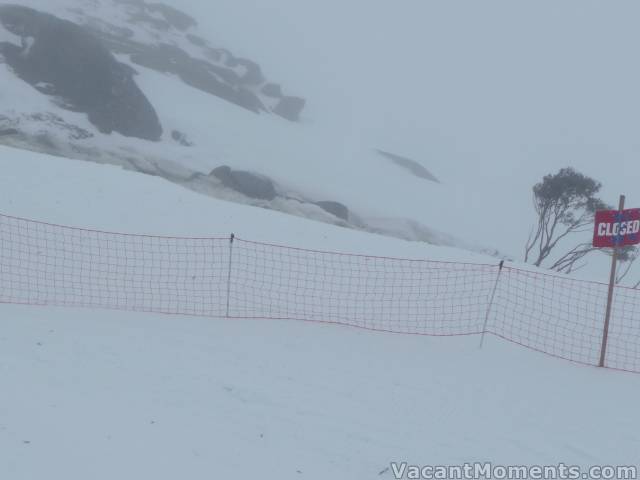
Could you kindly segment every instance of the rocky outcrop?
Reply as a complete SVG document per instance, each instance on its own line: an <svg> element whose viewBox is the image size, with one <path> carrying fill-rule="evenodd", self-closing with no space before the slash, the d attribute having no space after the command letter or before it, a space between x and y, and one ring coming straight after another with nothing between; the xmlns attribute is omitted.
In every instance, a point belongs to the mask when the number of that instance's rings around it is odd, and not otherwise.
<svg viewBox="0 0 640 480"><path fill-rule="evenodd" d="M274 184L269 178L261 175L246 171L233 170L227 166L222 166L213 170L210 175L221 181L224 186L240 193L250 198L270 201L276 198L277 194Z"/></svg>
<svg viewBox="0 0 640 480"><path fill-rule="evenodd" d="M0 20L6 29L22 38L22 45L18 46L8 42L0 43L0 52L18 76L36 88L46 87L46 93L62 100L61 105L70 110L86 113L90 121L100 132L109 134L115 132L127 136L156 141L160 139L163 132L156 111L135 82L133 70L117 61L100 40L74 23L29 8L16 5L1 5L0 10Z"/></svg>
<svg viewBox="0 0 640 480"><path fill-rule="evenodd" d="M13 128L5 128L7 129L0 128L0 137L4 136L15 135L19 134L19 132L17 129Z"/></svg>
<svg viewBox="0 0 640 480"><path fill-rule="evenodd" d="M273 111L277 114L288 120L293 121L298 121L301 113L305 107L306 103L305 99L298 97L294 97L286 96L288 97L283 97Z"/></svg>
<svg viewBox="0 0 640 480"><path fill-rule="evenodd" d="M185 133L175 130L171 131L171 136L173 140L182 146L189 147L193 146L193 143L190 141Z"/></svg>
<svg viewBox="0 0 640 480"><path fill-rule="evenodd" d="M67 10L76 24L28 8L15 5L2 6L2 22L7 24L7 29L23 38L23 45L3 44L0 50L0 55L5 53L10 64L22 78L34 84L36 78L54 85L58 89L47 94L63 96L71 108L90 113L93 122L104 132L118 131L125 135L151 139L159 138L161 130L159 123L148 120L154 108L139 99L144 97L141 92L131 93L137 88L133 79L136 72L111 58L107 59L107 51L128 56L132 63L158 72L176 75L185 83L192 87L256 113L270 112L291 121L298 121L306 103L305 99L285 94L280 85L267 79L258 63L248 59L235 56L227 49L214 47L204 38L196 34L197 20L171 6L143 0L111 0L119 12L118 16L102 17L91 11L101 4L96 0L92 4ZM63 78L64 71L75 78L85 71L87 76L82 88L65 89L71 82L69 78ZM110 85L117 82L120 101L116 98L106 98ZM118 112L130 105L129 114L120 116ZM120 123L111 119L125 120L120 131L116 128ZM112 107L99 109L90 100L96 104ZM99 78L107 79L104 85L97 82ZM106 86L103 91L99 91L98 85Z"/></svg>
<svg viewBox="0 0 640 480"><path fill-rule="evenodd" d="M349 209L344 205L338 202L332 201L320 201L315 204L327 212L345 221L349 221Z"/></svg>
<svg viewBox="0 0 640 480"><path fill-rule="evenodd" d="M261 90L264 95L274 98L280 99L284 96L280 85L272 83L268 83L263 86Z"/></svg>
<svg viewBox="0 0 640 480"><path fill-rule="evenodd" d="M441 182L421 164L414 160L381 150L376 150L380 155L397 165L407 170L414 175L420 178L439 183Z"/></svg>
<svg viewBox="0 0 640 480"><path fill-rule="evenodd" d="M184 31L197 25L197 22L190 16L168 5L157 3L150 3L145 5L149 12L154 13L160 13L169 24L169 25L179 30Z"/></svg>
<svg viewBox="0 0 640 480"><path fill-rule="evenodd" d="M259 68L254 64L253 69L247 69L245 73L241 74L232 69L213 64L204 60L194 58L176 46L165 44L147 46L133 42L112 39L108 41L111 48L116 52L130 54L131 61L136 64L159 72L175 74L185 83L192 87L221 98L256 113L268 110L258 96L247 87L256 82L256 78L260 75Z"/></svg>
<svg viewBox="0 0 640 480"><path fill-rule="evenodd" d="M78 126L69 123L59 116L49 112L42 112L44 113L21 114L11 117L4 115L0 115L0 131L9 132L5 135L22 133L30 135L41 134L44 132L57 132L59 136L68 140L83 140L95 137L92 133Z"/></svg>
<svg viewBox="0 0 640 480"><path fill-rule="evenodd" d="M77 20L103 41L113 53L128 55L134 64L160 72L176 75L185 83L204 92L218 97L256 113L271 112L291 121L298 121L307 101L302 98L284 94L280 85L267 80L259 64L251 60L235 56L227 49L214 47L203 37L195 34L196 21L191 17L170 6L139 0L114 0L124 5L123 13L127 20L125 25L115 25L104 19L89 15L85 12L76 12ZM137 40L130 26L140 26L158 40L151 43ZM175 38L185 39L182 43Z"/></svg>

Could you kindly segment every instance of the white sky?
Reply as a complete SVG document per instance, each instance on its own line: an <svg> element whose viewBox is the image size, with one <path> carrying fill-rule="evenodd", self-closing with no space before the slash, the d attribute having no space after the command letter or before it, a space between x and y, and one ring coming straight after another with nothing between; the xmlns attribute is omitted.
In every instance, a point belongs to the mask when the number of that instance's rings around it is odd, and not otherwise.
<svg viewBox="0 0 640 480"><path fill-rule="evenodd" d="M640 137L640 95L640 74L635 51L640 42L640 5L630 0L612 2L581 0L518 2L511 0L464 2L457 0L323 0L162 0L192 14L199 21L201 34L216 44L260 63L269 79L282 83L286 92L308 98L303 128L291 131L289 138L317 132L330 139L326 151L346 160L376 147L418 160L443 182L441 189L425 182L423 198L430 198L428 218L416 218L433 227L520 258L533 217L530 188L545 175L570 165L603 182L603 199L613 205L621 192L626 194L628 207L640 207ZM402 204L394 216L414 216L413 193L385 177L386 192L376 187L377 203ZM349 206L361 212L368 199L347 200ZM363 182L378 185L370 172L359 170ZM229 142L247 142L240 131Z"/></svg>
<svg viewBox="0 0 640 480"><path fill-rule="evenodd" d="M612 2L585 0L518 2L510 0L486 0L479 2L416 0L325 0L321 2L303 0L182 0L179 7L195 14L208 37L261 63L269 77L283 83L287 91L309 99L306 122L332 125L344 145L335 145L337 150L356 143L384 149L418 159L450 188L450 197L442 199L442 209L470 213L459 221L461 228L451 233L483 241L519 258L534 217L531 201L531 187L545 175L569 165L603 182L602 198L616 206L619 193L627 194L627 207L640 207L640 68L638 59L640 4L629 0ZM595 276L604 278L608 260L603 256L592 259ZM492 205L494 210L478 215L478 204Z"/></svg>
<svg viewBox="0 0 640 480"><path fill-rule="evenodd" d="M640 206L640 198L635 179L640 178L639 153L640 69L635 58L640 35L637 25L640 5L631 1L604 2L579 0L522 2L486 0L481 2L406 0L397 1L329 0L318 2L295 0L181 0L179 7L195 14L208 36L261 63L270 77L282 81L287 90L309 98L308 122L333 122L346 138L357 136L386 148L417 157L438 172L438 164L454 162L458 169L486 165L479 177L489 181L509 178L514 168L518 170L518 182L528 187L548 172L571 164L605 183L606 200L615 204L620 190Z"/></svg>

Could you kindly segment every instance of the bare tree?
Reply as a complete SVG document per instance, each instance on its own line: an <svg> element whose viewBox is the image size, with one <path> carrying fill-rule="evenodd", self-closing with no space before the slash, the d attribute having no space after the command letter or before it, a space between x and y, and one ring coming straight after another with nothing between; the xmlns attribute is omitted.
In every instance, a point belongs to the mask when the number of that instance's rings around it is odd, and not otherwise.
<svg viewBox="0 0 640 480"><path fill-rule="evenodd" d="M601 187L600 183L570 168L564 168L554 175L546 175L542 181L533 187L534 207L538 217L537 224L531 231L525 249L525 261L540 267L562 240L574 234L591 230L596 210L611 208L596 196ZM557 271L570 273L585 265L578 263L587 255L595 250L590 244L580 243L562 255L549 267Z"/></svg>
<svg viewBox="0 0 640 480"><path fill-rule="evenodd" d="M558 272L569 274L574 272L586 266L586 262L579 262L586 256L597 249L589 243L580 243L568 251L552 264L549 268Z"/></svg>
<svg viewBox="0 0 640 480"><path fill-rule="evenodd" d="M640 256L640 249L633 246L624 247L618 250L618 259L623 265L616 276L615 283L617 285L621 284L631 271L633 266ZM633 287L637 289L640 285L640 281Z"/></svg>

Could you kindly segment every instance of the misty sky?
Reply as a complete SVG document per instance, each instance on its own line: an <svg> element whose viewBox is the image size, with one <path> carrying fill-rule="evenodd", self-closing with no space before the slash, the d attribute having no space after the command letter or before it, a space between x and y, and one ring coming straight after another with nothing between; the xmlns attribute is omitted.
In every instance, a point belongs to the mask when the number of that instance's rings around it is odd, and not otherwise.
<svg viewBox="0 0 640 480"><path fill-rule="evenodd" d="M327 0L320 2L297 0L164 0L196 16L205 37L261 64L268 78L282 83L286 92L308 98L304 124L333 128L336 151L344 155L347 146L361 143L418 159L450 188L451 197L443 200L443 209L452 204L458 212L477 201L479 195L491 200L503 220L530 214L524 225L532 221L531 186L545 174L570 165L604 182L603 199L615 205L619 193L627 193L629 206L640 206L640 193L636 185L640 172L640 95L640 72L635 51L640 42L640 5L629 0L612 2L581 0L516 2L511 0L474 2L415 0ZM485 229L483 240L517 255L528 233L520 221L516 232L500 232L503 238L492 238L504 221L482 227L481 214L465 220L472 228ZM485 192L470 188L462 178L483 184Z"/></svg>
<svg viewBox="0 0 640 480"><path fill-rule="evenodd" d="M639 154L640 71L636 53L640 38L637 20L640 16L640 5L631 1L558 1L514 2L510 0L474 2L414 0L389 1L349 0L304 1L296 0L181 0L181 8L195 13L210 38L229 44L234 51L260 61L271 78L282 79L289 90L309 98L308 122L333 122L342 135L377 141L383 147L418 157L429 166L451 161L459 165L486 164L485 179L507 178L514 167L530 172L531 183L549 170L571 164L603 180L608 201L615 203L619 189L640 203L633 176L640 177Z"/></svg>

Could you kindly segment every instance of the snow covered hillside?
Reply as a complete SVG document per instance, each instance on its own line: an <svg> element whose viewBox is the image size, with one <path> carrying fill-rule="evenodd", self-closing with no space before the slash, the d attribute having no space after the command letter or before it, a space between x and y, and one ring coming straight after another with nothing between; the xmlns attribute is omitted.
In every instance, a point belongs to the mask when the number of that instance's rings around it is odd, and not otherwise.
<svg viewBox="0 0 640 480"><path fill-rule="evenodd" d="M545 175L569 164L604 183L603 198L613 205L619 193L626 193L629 206L636 204L634 179L638 176L636 139L638 96L634 94L639 72L628 59L639 34L630 20L639 7L627 1L619 8L575 1L518 6L499 0L460 8L445 2L406 1L400 7L391 2L355 0L348 3L332 0L316 5L287 0L269 6L258 0L166 0L164 4L139 0L23 0L18 6L36 8L36 15L2 2L5 20L0 28L0 143L103 163L110 163L165 178L200 193L361 230L520 259L533 219L530 188ZM606 278L607 257L595 255L584 276ZM98 41L78 41L83 50L71 47L87 32ZM47 30L53 23L69 34L56 36ZM80 33L62 19L84 28Z"/></svg>
<svg viewBox="0 0 640 480"><path fill-rule="evenodd" d="M12 14L0 30L4 61L0 62L0 134L3 143L116 165L164 177L202 193L239 202L257 204L301 216L430 243L454 245L520 258L532 221L531 186L544 175L569 164L604 182L603 198L613 204L619 193L626 193L629 205L636 204L634 179L637 175L637 95L638 69L628 59L639 34L631 20L639 7L628 1L617 6L575 1L521 5L495 0L461 9L449 3L409 0L400 7L390 2L355 0L347 4L334 0L315 5L293 0L279 0L276 7L257 0L166 0L166 5L138 0L25 0L19 3L87 27L115 57L112 61L101 55L101 67L122 81L141 116L100 112L94 99L110 97L108 88L77 99L37 70L21 68L44 58L64 58L65 72L81 72L82 55L56 56L61 40L38 42L41 31L20 15ZM158 143L105 132L126 128L128 118L139 118L144 132L124 131L155 139L162 128ZM585 274L606 277L606 258L602 256L591 271ZM379 153L380 149L407 161L404 166ZM236 179L247 170L257 175L247 182ZM211 174L213 169L227 166L236 172ZM143 93L156 114L149 111L136 89ZM263 188L250 188L255 179Z"/></svg>
<svg viewBox="0 0 640 480"><path fill-rule="evenodd" d="M463 245L473 250L482 251L475 241L457 240L437 226L438 220L422 218L423 205L441 196L436 178L419 162L400 156L393 161L368 143L339 144L332 128L317 127L304 113L305 99L283 93L284 87L268 79L255 61L234 56L224 45L212 45L193 18L173 8L140 1L27 0L23 4L34 9L8 4L0 5L2 58L0 73L4 87L0 99L0 143L73 158L120 165L136 171L161 176L196 191L237 202L258 205L325 222L441 245ZM81 43L84 50L73 49Z"/></svg>
<svg viewBox="0 0 640 480"><path fill-rule="evenodd" d="M430 465L491 461L500 464L636 465L640 439L636 400L640 390L639 376L573 365L490 338L480 351L477 337L435 338L374 333L336 326L266 320L228 320L55 308L0 305L0 380L4 392L0 399L0 477L14 479L211 478L245 476L249 478L312 479L393 478L390 462ZM0 147L0 201L6 213L59 223L110 230L157 234L208 235L233 232L258 240L383 255L477 262L494 259L455 249L428 246L295 218L276 212L212 199L188 191L162 179L102 166Z"/></svg>
<svg viewBox="0 0 640 480"><path fill-rule="evenodd" d="M102 166L0 146L0 165L4 173L0 178L0 203L4 208L4 213L56 223L97 229L155 234L208 236L236 234L252 240L305 246L309 248L330 249L375 255L390 255L449 260L497 262L493 258L458 249L426 245L310 221L273 211L210 198L177 187L158 177L137 175L107 166Z"/></svg>

